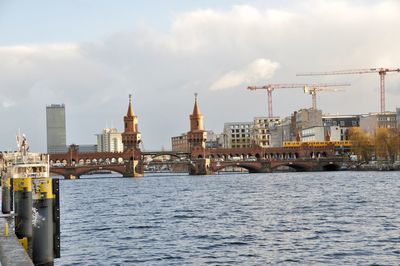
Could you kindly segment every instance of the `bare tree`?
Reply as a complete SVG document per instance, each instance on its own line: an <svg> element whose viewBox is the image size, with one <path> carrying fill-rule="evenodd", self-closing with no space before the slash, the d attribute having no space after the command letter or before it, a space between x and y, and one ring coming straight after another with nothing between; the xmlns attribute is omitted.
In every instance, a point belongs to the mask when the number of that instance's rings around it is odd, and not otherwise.
<svg viewBox="0 0 400 266"><path fill-rule="evenodd" d="M365 131L358 127L354 127L349 130L349 138L352 142L352 149L353 153L357 155L359 161L363 161L367 163L370 161L373 153L373 149L372 140L370 136Z"/></svg>

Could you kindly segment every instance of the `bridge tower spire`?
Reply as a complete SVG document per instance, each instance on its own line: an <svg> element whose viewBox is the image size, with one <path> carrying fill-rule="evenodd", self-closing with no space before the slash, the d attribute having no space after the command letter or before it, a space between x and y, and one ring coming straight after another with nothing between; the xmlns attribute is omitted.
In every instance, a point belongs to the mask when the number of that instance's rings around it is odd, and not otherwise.
<svg viewBox="0 0 400 266"><path fill-rule="evenodd" d="M190 149L190 150L193 154L193 149L201 150L205 149L205 143L207 139L207 133L204 129L204 119L199 107L197 100L197 93L195 93L195 101L194 105L193 112L190 116L190 130L188 133L188 141Z"/></svg>
<svg viewBox="0 0 400 266"><path fill-rule="evenodd" d="M124 148L124 150L128 150L130 149L137 150L139 149L139 145L141 141L141 135L139 131L138 130L138 119L136 115L134 113L132 105L132 95L129 95L129 101L128 110L126 116L124 116L124 131L122 134L122 140Z"/></svg>

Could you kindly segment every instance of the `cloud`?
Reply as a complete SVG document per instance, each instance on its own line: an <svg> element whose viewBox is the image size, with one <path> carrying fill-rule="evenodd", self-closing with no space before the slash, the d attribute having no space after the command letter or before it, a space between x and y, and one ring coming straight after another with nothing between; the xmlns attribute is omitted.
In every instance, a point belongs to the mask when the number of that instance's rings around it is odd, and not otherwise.
<svg viewBox="0 0 400 266"><path fill-rule="evenodd" d="M266 115L266 99L244 89L248 85L260 85L268 79L272 83L287 83L348 82L352 84L345 92L318 95L318 106L328 113L363 113L379 110L379 74L313 77L295 77L298 72L380 67L399 67L400 57L398 50L400 21L398 17L400 6L398 1L372 1L368 4L362 1L320 1L302 0L288 6L273 8L262 5L240 5L219 9L201 9L175 14L171 24L159 29L143 23L137 25L129 31L116 33L100 40L93 40L83 43L27 44L0 48L0 119L7 125L0 136L4 140L3 149L14 145L14 133L22 124L34 148L45 151L45 104L65 103L67 110L67 141L78 143L95 143L95 136L110 120L121 129L129 93L133 93L135 111L139 116L139 125L146 149L157 149L170 144L170 137L189 130L188 116L192 108L194 92L199 92L199 103L204 114L206 127L217 132L221 131L225 121L251 121L254 116ZM297 109L310 106L310 97L298 89L274 91L274 114L286 116ZM391 73L386 76L388 109L393 110L399 102L399 74ZM362 103L355 100L362 96Z"/></svg>
<svg viewBox="0 0 400 266"><path fill-rule="evenodd" d="M232 88L237 87L241 85L246 86L250 84L256 84L264 81L270 78L278 68L279 64L266 59L259 58L255 60L246 66L242 69L237 71L231 71L225 74L213 83L211 85L210 90L220 90Z"/></svg>

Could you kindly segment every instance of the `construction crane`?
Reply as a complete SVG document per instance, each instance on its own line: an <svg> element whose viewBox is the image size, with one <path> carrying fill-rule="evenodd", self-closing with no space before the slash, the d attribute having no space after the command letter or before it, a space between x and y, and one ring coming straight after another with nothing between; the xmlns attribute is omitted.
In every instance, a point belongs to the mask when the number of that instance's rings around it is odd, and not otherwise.
<svg viewBox="0 0 400 266"><path fill-rule="evenodd" d="M309 93L312 97L312 107L313 109L317 109L317 96L316 98L317 92L326 91L337 92L341 92L345 91L342 89L330 88L316 87L312 87L304 86L304 91L305 93ZM337 86L349 86L349 84L341 84L339 85L334 85Z"/></svg>
<svg viewBox="0 0 400 266"><path fill-rule="evenodd" d="M332 75L353 74L357 74L374 73L378 73L380 77L380 99L381 111L382 113L386 111L385 104L385 76L387 72L400 72L400 68L395 69L383 68L372 68L368 69L363 69L343 70L339 71L317 72L312 72L300 73L296 75L299 76L311 76L328 75Z"/></svg>
<svg viewBox="0 0 400 266"><path fill-rule="evenodd" d="M290 88L304 88L304 92L306 90L305 88L318 90L316 89L318 88L325 87L342 86L346 86L350 84L329 84L323 83L325 84L268 84L260 87L256 86L248 86L247 89L252 90L256 90L263 89L267 90L268 100L268 117L271 118L273 117L272 98L272 93L275 89Z"/></svg>

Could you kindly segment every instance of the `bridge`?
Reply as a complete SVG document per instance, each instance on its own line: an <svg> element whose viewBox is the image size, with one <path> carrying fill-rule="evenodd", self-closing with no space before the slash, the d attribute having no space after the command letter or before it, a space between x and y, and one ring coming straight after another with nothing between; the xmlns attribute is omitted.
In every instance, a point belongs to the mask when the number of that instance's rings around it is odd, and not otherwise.
<svg viewBox="0 0 400 266"><path fill-rule="evenodd" d="M267 173L276 171L279 168L285 167L297 171L339 170L344 163L349 161L339 156L335 156L335 151L334 147L322 147L314 148L310 147L284 148L262 148L258 146L247 148L223 149L193 149L192 153L168 151L144 151L146 152L128 150L123 152L84 152L80 153L76 145L71 145L67 153L63 154L50 154L51 173L61 175L68 179L78 178L82 175L94 172L107 170L119 173L126 177L133 176L142 176L147 165L166 165L170 169L177 167L178 171L187 171L192 175L212 174L233 167L246 169L251 173ZM168 156L169 161L156 160L154 158Z"/></svg>
<svg viewBox="0 0 400 266"><path fill-rule="evenodd" d="M188 151L143 151L139 148L141 141L141 135L138 129L138 122L132 108L130 99L127 115L123 117L125 128L122 134L122 140L124 148L123 152L80 152L78 146L72 144L66 153L50 154L50 171L54 174L61 175L68 179L78 178L82 175L97 171L111 171L119 173L127 177L136 177L143 176L145 168L150 164L162 164L172 166L180 165L192 175L201 175L212 174L230 167L240 167L246 169L250 172L272 172L279 168L285 167L298 171L339 170L343 163L348 163L342 157L338 156L334 146L318 147L287 147L265 148L255 145L244 148L206 148L205 144L207 137L207 133L204 129L203 117L198 107L196 98L193 112L190 116L190 130L187 134ZM156 157L169 156L169 161L156 160Z"/></svg>
<svg viewBox="0 0 400 266"><path fill-rule="evenodd" d="M341 158L332 158L303 159L291 160L269 160L247 161L241 161L211 162L210 167L212 172L218 172L224 169L229 168L235 168L239 167L247 170L251 173L271 173L283 168L287 169L289 168L295 171L335 171L340 169L342 165L343 161Z"/></svg>
<svg viewBox="0 0 400 266"><path fill-rule="evenodd" d="M50 166L50 172L54 174L61 175L68 179L73 179L78 178L82 175L97 171L102 171L106 170L116 172L128 177L129 176L140 176L143 172L143 164L141 163L141 155L139 150L126 150L123 152L79 152L79 148L75 145L71 145L66 153L61 153L49 154Z"/></svg>

